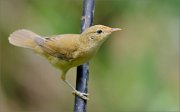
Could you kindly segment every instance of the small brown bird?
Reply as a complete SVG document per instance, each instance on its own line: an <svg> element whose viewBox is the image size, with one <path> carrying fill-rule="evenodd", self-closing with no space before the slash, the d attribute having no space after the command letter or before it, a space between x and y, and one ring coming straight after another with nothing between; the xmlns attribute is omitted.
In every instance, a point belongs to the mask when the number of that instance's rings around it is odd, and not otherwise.
<svg viewBox="0 0 180 112"><path fill-rule="evenodd" d="M62 74L61 75L61 79L71 87L74 91L73 93L77 95L86 100L88 99L87 95L89 94L85 93L82 93L76 90L66 79L66 75L67 71L71 68L82 64L88 61L95 55L99 48L102 44L112 32L122 30L119 28L111 28L106 26L100 25L95 25L88 28L83 32L80 34L66 34L58 35L47 37L43 37L32 32L24 29L18 30L12 33L9 38L8 37L10 43L16 46L27 48L29 48L40 54L48 59L52 65L61 70Z"/></svg>

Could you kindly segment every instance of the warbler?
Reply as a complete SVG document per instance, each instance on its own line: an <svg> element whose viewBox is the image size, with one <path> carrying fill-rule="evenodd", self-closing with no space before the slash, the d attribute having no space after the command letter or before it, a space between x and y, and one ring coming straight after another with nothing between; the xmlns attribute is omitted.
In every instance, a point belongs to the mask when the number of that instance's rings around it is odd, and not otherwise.
<svg viewBox="0 0 180 112"><path fill-rule="evenodd" d="M102 44L112 32L122 30L119 28L112 28L102 25L95 25L88 28L83 32L80 34L65 34L46 37L41 36L31 31L25 29L21 29L16 31L11 34L10 35L8 39L11 44L17 46L31 49L35 51L36 53L40 54L49 60L50 63L57 68L61 70L61 79L70 87L75 91L72 92L85 100L88 100L88 94L77 91L66 79L66 74L69 69L73 67L78 66L90 60L96 53Z"/></svg>

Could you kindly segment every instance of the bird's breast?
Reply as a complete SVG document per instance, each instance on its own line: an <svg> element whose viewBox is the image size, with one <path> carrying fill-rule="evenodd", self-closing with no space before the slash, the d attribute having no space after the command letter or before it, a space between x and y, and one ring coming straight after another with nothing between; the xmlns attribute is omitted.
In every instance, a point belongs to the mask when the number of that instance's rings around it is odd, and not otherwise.
<svg viewBox="0 0 180 112"><path fill-rule="evenodd" d="M96 54L97 50L98 49L81 49L83 50L78 50L75 54L74 52L74 56L75 58L71 60L71 64L75 66L81 65L82 64L88 61Z"/></svg>

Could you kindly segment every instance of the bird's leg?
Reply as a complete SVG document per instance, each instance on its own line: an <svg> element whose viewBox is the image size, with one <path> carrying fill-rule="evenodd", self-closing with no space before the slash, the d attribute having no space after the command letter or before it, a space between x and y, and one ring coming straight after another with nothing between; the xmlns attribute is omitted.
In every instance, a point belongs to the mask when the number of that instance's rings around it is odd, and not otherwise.
<svg viewBox="0 0 180 112"><path fill-rule="evenodd" d="M68 86L74 90L73 93L74 94L80 97L85 100L89 100L88 96L87 98L88 94L87 93L83 93L79 91L76 90L71 84L72 83L69 83L66 79L66 74L64 72L61 76L61 78Z"/></svg>

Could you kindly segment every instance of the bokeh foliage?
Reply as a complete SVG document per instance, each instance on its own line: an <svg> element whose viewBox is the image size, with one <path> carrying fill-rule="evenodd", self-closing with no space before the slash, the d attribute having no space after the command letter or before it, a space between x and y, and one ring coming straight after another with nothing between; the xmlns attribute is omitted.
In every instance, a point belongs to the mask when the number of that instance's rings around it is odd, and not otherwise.
<svg viewBox="0 0 180 112"><path fill-rule="evenodd" d="M95 11L94 24L101 24L113 27L119 27L123 29L122 31L111 35L109 39L105 42L95 58L90 61L90 79L89 84L90 100L88 103L88 112L103 112L146 111L152 112L179 111L179 60L180 57L179 52L180 10L180 0L96 0ZM0 103L2 112L58 112L67 112L72 111L74 99L69 89L60 79L59 71L55 69L43 58L29 50L12 46L8 42L8 37L10 33L17 29L26 28L44 36L57 34L72 33L80 33L80 22L82 11L82 1L78 0L0 0L0 39L1 51L0 56L1 68ZM68 79L75 84L75 67L68 74Z"/></svg>

